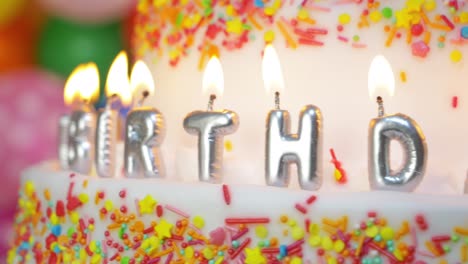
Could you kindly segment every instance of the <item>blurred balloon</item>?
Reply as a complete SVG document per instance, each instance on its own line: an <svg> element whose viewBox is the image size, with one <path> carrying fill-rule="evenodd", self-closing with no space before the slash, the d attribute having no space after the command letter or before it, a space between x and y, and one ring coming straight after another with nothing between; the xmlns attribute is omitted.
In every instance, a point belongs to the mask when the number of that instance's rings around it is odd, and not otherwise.
<svg viewBox="0 0 468 264"><path fill-rule="evenodd" d="M98 23L113 21L125 17L130 11L132 7L136 5L137 0L38 0L39 3L46 11L55 16L66 18L77 22ZM15 0L8 0L13 1Z"/></svg>
<svg viewBox="0 0 468 264"><path fill-rule="evenodd" d="M11 22L22 10L26 3L26 0L1 0L0 3L0 26L3 26Z"/></svg>
<svg viewBox="0 0 468 264"><path fill-rule="evenodd" d="M10 71L32 66L35 62L35 52L37 44L38 31L41 26L43 18L42 14L38 11L37 7L32 3L27 5L27 7L22 9L20 13L8 24L0 26L0 72ZM3 4L2 0L0 0L0 9Z"/></svg>
<svg viewBox="0 0 468 264"><path fill-rule="evenodd" d="M103 102L104 89L103 89L109 68L116 55L123 49L122 27L121 23L114 23L99 25L87 25L77 24L57 18L51 18L46 24L40 37L38 54L39 64L46 69L56 73L63 77L67 77L76 66L82 63L90 62L94 62L98 65L99 69L101 85L101 99L99 105Z"/></svg>
<svg viewBox="0 0 468 264"><path fill-rule="evenodd" d="M63 81L49 74L35 70L28 70L13 73L0 75L0 184L0 192L3 196L0 200L0 211L6 211L15 207L18 190L20 171L26 167L45 159L56 157L58 117L66 111L63 101Z"/></svg>

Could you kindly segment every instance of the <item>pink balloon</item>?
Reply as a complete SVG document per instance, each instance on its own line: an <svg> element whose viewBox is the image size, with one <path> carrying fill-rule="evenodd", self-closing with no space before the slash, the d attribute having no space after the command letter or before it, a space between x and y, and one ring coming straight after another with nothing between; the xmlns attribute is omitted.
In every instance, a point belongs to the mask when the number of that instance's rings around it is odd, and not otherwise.
<svg viewBox="0 0 468 264"><path fill-rule="evenodd" d="M137 0L38 0L39 4L47 11L52 14L60 17L79 22L97 23L113 21L126 16L130 14L131 11L136 5Z"/></svg>
<svg viewBox="0 0 468 264"><path fill-rule="evenodd" d="M57 138L58 120L61 114L68 112L63 102L63 81L43 71L29 70L8 74L0 75L0 192L3 196L0 200L0 213L15 207L18 191L20 172L25 168L46 159L57 157Z"/></svg>

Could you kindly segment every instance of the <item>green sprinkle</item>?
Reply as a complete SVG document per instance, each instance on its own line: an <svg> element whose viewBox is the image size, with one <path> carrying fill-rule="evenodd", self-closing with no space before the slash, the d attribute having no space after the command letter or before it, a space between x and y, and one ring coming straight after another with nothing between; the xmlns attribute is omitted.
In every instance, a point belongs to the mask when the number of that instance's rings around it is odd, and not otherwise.
<svg viewBox="0 0 468 264"><path fill-rule="evenodd" d="M392 17L393 16L393 12L392 8L388 7L384 7L381 11L381 12L383 16L384 17L388 19Z"/></svg>

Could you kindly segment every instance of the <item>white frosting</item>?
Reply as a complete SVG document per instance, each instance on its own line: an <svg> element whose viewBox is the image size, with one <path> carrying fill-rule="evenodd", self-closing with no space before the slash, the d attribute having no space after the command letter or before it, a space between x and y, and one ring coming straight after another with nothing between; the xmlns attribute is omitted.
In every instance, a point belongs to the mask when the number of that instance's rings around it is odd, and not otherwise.
<svg viewBox="0 0 468 264"><path fill-rule="evenodd" d="M448 56L455 47L465 53L465 49L449 44L449 40L457 37L457 32L449 32L445 49L436 48L437 37L442 33L432 29L431 51L426 59L412 56L411 49L404 37L393 40L391 47L385 47L386 35L383 30L384 23L361 29L356 28L357 21L353 20L341 34L351 39L353 35L360 35L360 42L368 46L364 49L356 49L336 39L336 27L339 14L348 13L355 19L362 8L354 4L336 5L323 1L316 4L331 7L331 12L310 12L319 23L315 26L329 29L328 35L317 37L326 44L322 47L300 46L296 51L286 48L281 34L276 30L276 40L274 44L280 59L286 87L281 99L281 106L291 112L293 132L296 128L299 110L306 104L314 104L321 108L324 120L324 163L325 190L332 187L334 166L326 161L331 159L328 150L333 147L348 174L350 182L348 189L363 185L352 183L367 177L367 133L369 120L377 115L377 106L374 99L369 98L367 84L369 65L374 56L381 53L389 60L395 74L396 84L395 97L385 102L387 113L401 112L410 116L419 123L427 139L429 155L426 177L417 192L440 191L424 189L442 182L446 185L442 192L461 193L468 161L468 137L468 124L459 121L466 119L466 107L465 100L468 96L468 89L464 89L467 71L464 61L454 65ZM230 153L226 153L224 161L224 176L226 182L264 184L264 167L265 121L267 112L273 108L273 98L266 95L261 74L261 51L264 45L262 32L255 32L256 40L250 41L240 50L231 52L221 49L221 63L223 67L225 80L225 93L215 104L215 108L226 108L236 111L240 117L240 126L236 133L224 138L233 141L234 150ZM208 95L202 93L202 73L197 70L199 52L192 50L188 56L182 58L176 67L168 66L168 57L162 57L155 65L156 52L147 55L146 60L152 67L156 84L156 92L148 103L162 111L166 118L167 135L162 147L169 175L174 178L193 179L196 168L196 138L183 131L182 121L187 113L197 109L204 109L208 100ZM279 11L279 16L291 17L297 13L297 4L283 6ZM405 5L405 0L392 1L381 1L381 7L389 5L396 11ZM459 106L455 110L451 106L452 96L459 96ZM407 82L403 83L400 78L400 71L406 72ZM441 2L437 2L439 10L448 11ZM399 159L400 154L395 153L395 160Z"/></svg>
<svg viewBox="0 0 468 264"><path fill-rule="evenodd" d="M235 184L229 185L231 197L231 205L226 205L223 198L221 185L201 183L182 183L169 180L147 179L108 179L77 175L73 178L69 178L69 172L58 170L56 162L49 162L31 168L25 171L22 178L23 185L27 180L33 182L42 203L47 204L41 195L45 189L49 190L53 201L66 198L70 181L75 182L73 195L84 193L89 195L90 201L78 210L81 217L99 219L99 209L104 206L102 200L98 205L94 204L94 195L101 190L106 194L104 200L112 200L116 208L125 204L130 212L136 212L135 199L142 199L148 194L154 197L160 205L171 205L189 214L191 218L196 215L202 216L206 224L203 230L205 234L219 226L225 226L224 220L228 217L268 217L271 221L267 226L270 237L277 236L283 244L288 244L294 242L291 237L286 237L281 233L289 226L279 223L279 215L287 215L301 226L307 216L313 223L321 224L321 218L337 219L345 215L349 217L348 232L366 218L369 211L376 211L379 217L384 217L396 232L406 219L417 234L417 251L428 252L423 243L433 235L451 235L455 226L466 227L468 211L463 209L468 203L468 197L460 195L431 195L377 191L344 193L314 192L282 188ZM92 240L100 241L104 239L104 231L110 222L106 220L96 221L95 230L91 236ZM443 257L450 263L455 263L460 260L460 246L462 242L450 244L452 251ZM310 235L306 234L306 242L303 247L304 258L316 263L316 252L306 243ZM423 232L418 229L414 219L418 213L425 216L429 229ZM181 217L165 209L163 218L173 223ZM306 217L293 207L297 203L304 205L308 211ZM251 248L260 240L254 235L253 226L247 235L253 239ZM304 203L312 194L317 195L317 201L311 205ZM434 263L435 259L416 254L416 259ZM152 220L158 221L153 214L141 217L147 224ZM415 243L408 234L403 240L411 245ZM126 199L119 198L118 192L126 189ZM68 220L62 225L62 230L66 230L70 224ZM35 234L34 241L42 241L43 237ZM83 187L83 181L87 181L87 187Z"/></svg>

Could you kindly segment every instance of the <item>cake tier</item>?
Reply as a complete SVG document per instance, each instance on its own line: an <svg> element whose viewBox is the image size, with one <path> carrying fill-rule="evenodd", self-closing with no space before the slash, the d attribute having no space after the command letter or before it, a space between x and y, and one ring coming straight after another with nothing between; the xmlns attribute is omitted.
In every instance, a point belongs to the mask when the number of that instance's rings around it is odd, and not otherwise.
<svg viewBox="0 0 468 264"><path fill-rule="evenodd" d="M155 94L147 103L159 109L166 117L167 133L162 148L169 176L196 180L197 156L197 138L186 133L182 126L183 118L191 111L205 109L209 95L202 93L202 72L210 53L219 53L225 79L224 95L216 100L215 109L227 108L239 113L240 125L236 133L225 137L230 147L224 158L224 181L232 183L264 183L265 120L268 112L274 107L273 95L267 96L262 79L262 52L269 37L274 34L273 44L279 57L285 84L281 97L281 108L291 112L292 132L296 132L299 110L305 105L314 104L323 111L323 161L331 160L328 149L333 148L350 178L356 179L367 173L367 135L369 120L377 115L376 98L369 98L367 82L370 63L376 55L383 54L391 64L396 81L396 89L394 98L384 98L388 114L400 112L410 116L419 124L427 139L429 153L426 179L438 177L455 181L453 193L461 191L467 168L468 124L458 121L466 118L466 101L468 89L464 89L466 81L466 44L468 15L466 1L454 0L441 1L429 0L333 0L328 1L308 0L239 0L215 1L140 0L134 45L136 54L151 66L156 86ZM324 163L325 182L332 177L334 168L332 163ZM394 159L398 164L399 152L395 151ZM356 190L366 190L365 183ZM443 18L453 24L453 30Z"/></svg>
<svg viewBox="0 0 468 264"><path fill-rule="evenodd" d="M468 196L436 196L417 194L374 191L341 193L313 192L270 187L243 185L225 185L198 183L184 183L152 179L105 179L73 174L58 170L55 163L49 162L26 170L22 177L22 186L16 220L14 243L8 257L8 263L246 263L250 264L275 263L463 263L468 261Z"/></svg>

